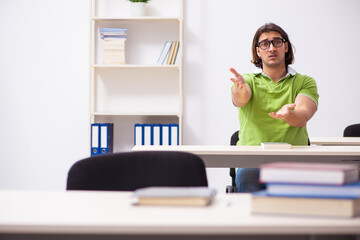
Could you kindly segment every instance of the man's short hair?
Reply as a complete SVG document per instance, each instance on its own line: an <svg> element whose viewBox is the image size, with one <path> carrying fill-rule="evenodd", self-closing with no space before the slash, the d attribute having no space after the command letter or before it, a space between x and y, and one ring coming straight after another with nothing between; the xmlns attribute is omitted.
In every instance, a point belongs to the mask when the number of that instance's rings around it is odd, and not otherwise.
<svg viewBox="0 0 360 240"><path fill-rule="evenodd" d="M252 58L251 62L257 67L260 68L264 67L262 65L262 60L257 54L256 47L258 47L258 43L260 35L265 32L270 32L272 31L277 32L286 40L284 41L288 43L288 51L285 55L285 65L286 67L294 62L293 46L292 45L286 32L279 26L273 23L266 23L266 24L260 27L255 34L253 39L252 48Z"/></svg>

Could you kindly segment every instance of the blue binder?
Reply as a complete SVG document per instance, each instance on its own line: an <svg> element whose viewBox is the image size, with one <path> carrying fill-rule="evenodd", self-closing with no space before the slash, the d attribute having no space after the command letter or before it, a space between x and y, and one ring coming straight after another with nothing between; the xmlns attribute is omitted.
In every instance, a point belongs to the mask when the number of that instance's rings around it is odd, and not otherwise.
<svg viewBox="0 0 360 240"><path fill-rule="evenodd" d="M103 123L101 124L100 125L100 153L103 154L112 153L113 151L113 134L114 124L112 123Z"/></svg>
<svg viewBox="0 0 360 240"><path fill-rule="evenodd" d="M159 124L153 124L152 127L152 145L161 145L161 125Z"/></svg>
<svg viewBox="0 0 360 240"><path fill-rule="evenodd" d="M144 145L143 138L143 124L138 124L138 123L134 125L134 145Z"/></svg>
<svg viewBox="0 0 360 240"><path fill-rule="evenodd" d="M91 156L97 155L100 154L100 124L96 123L92 123L94 124L91 124Z"/></svg>
<svg viewBox="0 0 360 240"><path fill-rule="evenodd" d="M152 133L152 124L143 124L143 145L153 145L152 142L153 142Z"/></svg>
<svg viewBox="0 0 360 240"><path fill-rule="evenodd" d="M166 145L170 145L170 124L161 124L161 145L168 146Z"/></svg>
<svg viewBox="0 0 360 240"><path fill-rule="evenodd" d="M168 145L179 145L179 125L177 124L170 124L170 144Z"/></svg>

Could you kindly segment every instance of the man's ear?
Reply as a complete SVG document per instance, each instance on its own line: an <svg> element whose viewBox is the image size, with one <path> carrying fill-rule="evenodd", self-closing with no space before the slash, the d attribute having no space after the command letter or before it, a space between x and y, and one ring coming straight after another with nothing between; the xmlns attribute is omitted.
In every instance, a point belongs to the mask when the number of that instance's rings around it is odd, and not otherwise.
<svg viewBox="0 0 360 240"><path fill-rule="evenodd" d="M259 47L256 47L257 56L260 57L260 52Z"/></svg>
<svg viewBox="0 0 360 240"><path fill-rule="evenodd" d="M285 53L289 52L288 51L288 42L286 42L285 45Z"/></svg>

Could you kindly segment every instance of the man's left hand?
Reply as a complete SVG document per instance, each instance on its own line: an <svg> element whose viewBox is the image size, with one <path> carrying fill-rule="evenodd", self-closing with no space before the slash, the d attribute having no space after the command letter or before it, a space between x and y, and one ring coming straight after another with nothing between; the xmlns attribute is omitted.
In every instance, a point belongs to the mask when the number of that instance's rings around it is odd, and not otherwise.
<svg viewBox="0 0 360 240"><path fill-rule="evenodd" d="M291 112L292 111L293 111L296 105L295 103L291 104L287 104L283 106L280 110L275 113L276 112L269 113L269 117L270 116L275 119L285 119Z"/></svg>

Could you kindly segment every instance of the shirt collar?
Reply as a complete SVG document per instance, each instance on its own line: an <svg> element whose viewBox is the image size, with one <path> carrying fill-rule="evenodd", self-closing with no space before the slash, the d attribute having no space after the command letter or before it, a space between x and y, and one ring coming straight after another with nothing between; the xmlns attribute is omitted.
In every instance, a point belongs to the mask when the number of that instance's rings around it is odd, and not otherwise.
<svg viewBox="0 0 360 240"><path fill-rule="evenodd" d="M296 70L289 66L287 68L287 72L286 76L282 77L284 78L288 76L288 75L292 75L292 76L296 75L297 71L296 73ZM256 74L262 74L266 76L268 76L264 73L263 72L261 68L258 68L254 70L253 73Z"/></svg>

